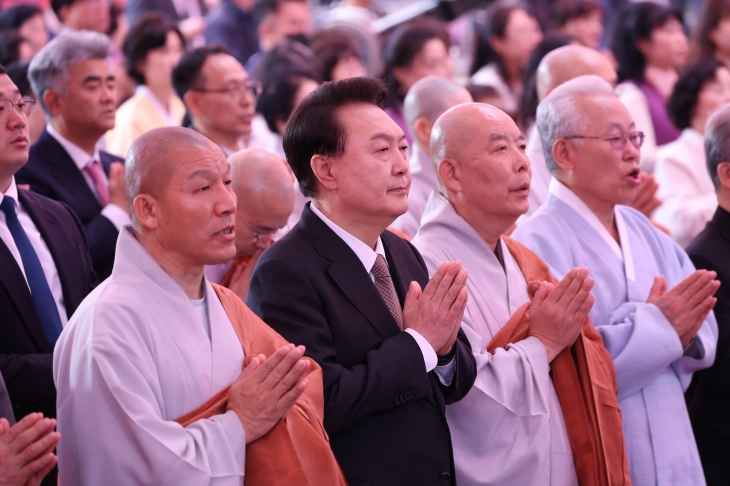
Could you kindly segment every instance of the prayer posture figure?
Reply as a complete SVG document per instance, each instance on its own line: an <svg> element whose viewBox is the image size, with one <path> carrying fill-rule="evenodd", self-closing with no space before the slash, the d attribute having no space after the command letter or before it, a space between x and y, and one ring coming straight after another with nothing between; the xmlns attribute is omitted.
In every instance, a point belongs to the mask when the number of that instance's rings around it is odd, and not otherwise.
<svg viewBox="0 0 730 486"><path fill-rule="evenodd" d="M524 137L512 119L501 110L484 104L465 104L451 109L439 118L432 131L431 149L442 192L432 192L419 231L413 241L432 273L443 261L461 260L470 273L466 285L471 295L461 325L470 342L477 364L477 381L463 401L447 406L447 417L452 436L458 485L630 485L617 396L614 368L598 332L586 318L595 298L590 292L594 282L587 268L572 268L559 283L550 277L548 266L525 247L503 235L527 209L531 172Z"/></svg>
<svg viewBox="0 0 730 486"><path fill-rule="evenodd" d="M58 426L63 439L58 449L62 484L240 485L245 473L245 485L344 485L323 429L321 369L303 356L304 347L288 344L247 309L230 291L210 284L203 276L204 265L231 260L234 256L236 198L231 188L229 164L219 147L190 129L168 127L149 131L132 143L126 163L127 191L132 204L133 226L124 228L119 237L113 274L82 303L58 341L54 356L54 376L58 392Z"/></svg>
<svg viewBox="0 0 730 486"><path fill-rule="evenodd" d="M637 131L629 113L606 81L596 76L583 76L564 83L549 94L538 107L537 122L547 165L553 175L547 205L517 229L513 236L536 253L549 265L554 276L560 278L576 266L588 266L595 281L596 302L589 315L599 331L614 361L631 479L635 485L704 485L704 478L683 395L690 383L693 372L710 366L714 360L717 341L717 325L711 311L716 301L713 296L719 286L714 272L696 271L686 253L665 234L657 230L643 214L622 205L632 201L640 183L639 156L644 134Z"/></svg>

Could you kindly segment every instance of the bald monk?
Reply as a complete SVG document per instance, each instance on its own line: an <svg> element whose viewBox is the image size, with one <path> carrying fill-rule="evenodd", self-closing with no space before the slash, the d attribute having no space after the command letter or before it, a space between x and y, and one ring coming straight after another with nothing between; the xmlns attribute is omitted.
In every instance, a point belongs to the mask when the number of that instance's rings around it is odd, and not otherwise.
<svg viewBox="0 0 730 486"><path fill-rule="evenodd" d="M552 90L564 83L579 76L591 74L599 76L615 87L617 82L617 74L612 64L607 57L594 49L578 45L569 45L551 51L543 58L538 67L536 78L538 100L542 101ZM536 125L532 125L527 131L527 154L531 162L533 172L529 198L530 206L526 215L531 215L547 201L548 189L552 176L545 163L542 146ZM642 173L636 195L630 206L642 212L648 217L662 202L655 197L659 187L652 174Z"/></svg>
<svg viewBox="0 0 730 486"><path fill-rule="evenodd" d="M234 258L236 198L231 189L229 164L219 147L191 129L167 127L150 131L135 140L128 153L125 170L128 196L132 207L132 225L123 228L118 239L113 274L83 301L59 339L54 354L54 377L58 393L58 428L63 438L58 448L61 485L120 485L143 484L166 485L300 485L343 484L322 426L322 380L320 367L304 356L304 347L287 343L248 310L236 296L204 279L203 267Z"/></svg>
<svg viewBox="0 0 730 486"><path fill-rule="evenodd" d="M413 143L409 157L412 180L408 198L408 211L397 219L392 226L410 238L414 236L420 226L420 220L429 196L438 186L430 155L430 136L433 125L439 116L451 107L474 101L466 89L452 80L444 77L429 75L414 83L406 95L404 102L404 115L410 131L413 136Z"/></svg>
<svg viewBox="0 0 730 486"><path fill-rule="evenodd" d="M232 188L238 200L235 222L236 234L235 241L236 255L232 261L217 265L206 267L206 278L231 290L245 303L252 271L262 252L271 245L274 236L281 228L285 227L294 207L294 194L292 174L285 160L263 149L253 148L233 153L228 159L231 169Z"/></svg>
<svg viewBox="0 0 730 486"><path fill-rule="evenodd" d="M439 180L440 193L432 192L414 242L431 272L448 259L461 260L469 272L466 286L470 295L461 326L468 338L477 363L477 379L467 397L445 409L453 443L457 481L460 486L513 485L630 485L612 362L597 331L586 318L595 300L587 268L574 268L558 283L550 275L548 266L526 248L503 235L527 209L531 172L523 135L508 114L492 106L473 103L452 108L438 119L431 134L431 151Z"/></svg>

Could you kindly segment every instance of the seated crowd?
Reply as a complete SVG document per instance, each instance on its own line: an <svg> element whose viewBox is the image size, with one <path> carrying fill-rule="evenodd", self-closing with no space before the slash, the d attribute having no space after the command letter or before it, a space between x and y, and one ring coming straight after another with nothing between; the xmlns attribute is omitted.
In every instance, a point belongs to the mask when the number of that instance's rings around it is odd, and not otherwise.
<svg viewBox="0 0 730 486"><path fill-rule="evenodd" d="M730 139L730 0L709 0L680 10L650 1L613 3L602 0L558 0L541 5L496 0L446 22L428 14L382 29L385 4L344 1L325 6L301 0L7 0L0 2L0 485L275 485L284 486L407 485L623 486L725 485L730 467Z"/></svg>

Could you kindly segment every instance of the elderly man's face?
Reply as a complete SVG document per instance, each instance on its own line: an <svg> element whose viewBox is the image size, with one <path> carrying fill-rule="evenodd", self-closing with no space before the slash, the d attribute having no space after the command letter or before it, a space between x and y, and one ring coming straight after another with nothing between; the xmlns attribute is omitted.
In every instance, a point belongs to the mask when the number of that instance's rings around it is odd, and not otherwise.
<svg viewBox="0 0 730 486"><path fill-rule="evenodd" d="M600 204L614 205L630 203L634 199L640 179L639 163L640 151L628 139L623 149L613 148L612 142L606 138L632 134L636 131L633 120L624 105L616 96L600 96L594 97L584 96L576 100L577 112L584 114L584 131L573 135L599 138L569 139L577 155L572 174L573 184L583 199L588 198Z"/></svg>
<svg viewBox="0 0 730 486"><path fill-rule="evenodd" d="M287 198L276 195L266 198L246 198L242 195L239 199L239 207L236 217L236 233L235 244L237 252L236 257L251 256L258 248L265 249L270 245L275 234L286 225L293 210L294 200L292 187L292 196Z"/></svg>
<svg viewBox="0 0 730 486"><path fill-rule="evenodd" d="M55 107L51 108L54 116L61 115L67 124L73 126L77 129L96 134L100 137L115 126L115 113L117 101L116 92L116 82L109 62L103 59L93 59L71 65L66 74L68 82L66 94L56 93L57 102Z"/></svg>
<svg viewBox="0 0 730 486"><path fill-rule="evenodd" d="M344 126L347 137L344 156L331 160L331 168L336 184L336 200L340 207L350 209L367 217L391 220L388 224L408 210L408 193L411 183L411 175L407 158L407 145L403 131L396 125L384 111L373 105L365 104L357 104L338 109L338 115Z"/></svg>
<svg viewBox="0 0 730 486"><path fill-rule="evenodd" d="M463 203L480 209L480 213L486 216L512 220L510 224L529 209L528 199L531 176L531 168L529 160L525 153L526 143L525 138L510 116L500 111L484 107L471 109L462 116L471 118L471 129L455 152L456 164Z"/></svg>
<svg viewBox="0 0 730 486"><path fill-rule="evenodd" d="M0 182L10 181L10 177L22 167L27 162L30 144L28 122L27 117L14 106L12 111L9 115L7 112L0 114L0 121L2 125L0 129ZM9 100L15 103L21 100L21 94L16 86L7 75L3 73L0 77L0 100ZM0 187L0 191L5 192L8 187Z"/></svg>
<svg viewBox="0 0 730 486"><path fill-rule="evenodd" d="M236 206L236 197L232 190L229 164L222 151L211 143L206 147L187 147L171 150L170 156L175 167L158 202L158 220L157 237L162 247L171 254L172 259L191 267L223 263L232 259L236 254L234 229Z"/></svg>

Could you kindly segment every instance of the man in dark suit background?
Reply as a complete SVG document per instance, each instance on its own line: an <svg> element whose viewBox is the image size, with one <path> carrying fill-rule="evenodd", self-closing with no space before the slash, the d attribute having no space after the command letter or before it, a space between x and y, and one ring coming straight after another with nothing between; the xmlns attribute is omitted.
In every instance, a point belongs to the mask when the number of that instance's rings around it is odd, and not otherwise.
<svg viewBox="0 0 730 486"><path fill-rule="evenodd" d="M711 221L687 248L688 255L697 268L715 271L721 286L716 296L714 311L718 326L719 334L715 363L709 368L695 373L691 385L686 394L690 417L708 486L727 485L727 461L730 456L730 103L719 108L708 121L705 133L705 150L708 169L715 185L719 205Z"/></svg>
<svg viewBox="0 0 730 486"><path fill-rule="evenodd" d="M18 89L0 66L0 214L0 373L4 378L14 417L8 417L19 421L33 412L40 412L49 419L56 416L56 392L52 371L53 347L63 327L83 299L97 284L81 222L67 206L18 187L13 176L28 160L29 142L28 115L33 111L33 98L22 98ZM46 445L36 453L46 457L55 447L59 437L53 431L55 422L39 423L41 416L30 415L18 431L30 424L37 424L31 441L44 440ZM38 481L53 468L56 459L49 456L38 462L32 475L38 474ZM16 436L5 429L0 434L0 442ZM9 470L0 467L0 478L12 480ZM55 472L44 479L44 484L56 484ZM38 484L28 476L28 484Z"/></svg>
<svg viewBox="0 0 730 486"><path fill-rule="evenodd" d="M466 275L459 262L445 262L429 281L427 269L418 251L404 240L385 230L406 209L410 177L403 131L381 110L387 101L387 88L381 81L369 78L355 78L321 86L304 100L291 117L284 136L284 150L304 194L315 199L305 209L299 224L261 256L253 272L247 305L288 340L306 346L307 354L319 363L324 373L325 425L334 452L350 485L404 485L455 484L450 436L444 413L445 405L464 398L476 378L475 363L467 339L459 329L467 298Z"/></svg>
<svg viewBox="0 0 730 486"><path fill-rule="evenodd" d="M32 191L68 205L77 215L84 227L96 273L102 281L110 275L119 231L123 225L131 223L123 170L123 160L98 149L99 141L108 130L114 127L116 104L115 80L107 58L112 52L112 45L104 35L90 32L70 32L56 38L44 47L32 60L29 70L30 82L49 123L31 148L28 164L17 173L17 181L22 184L29 184Z"/></svg>

